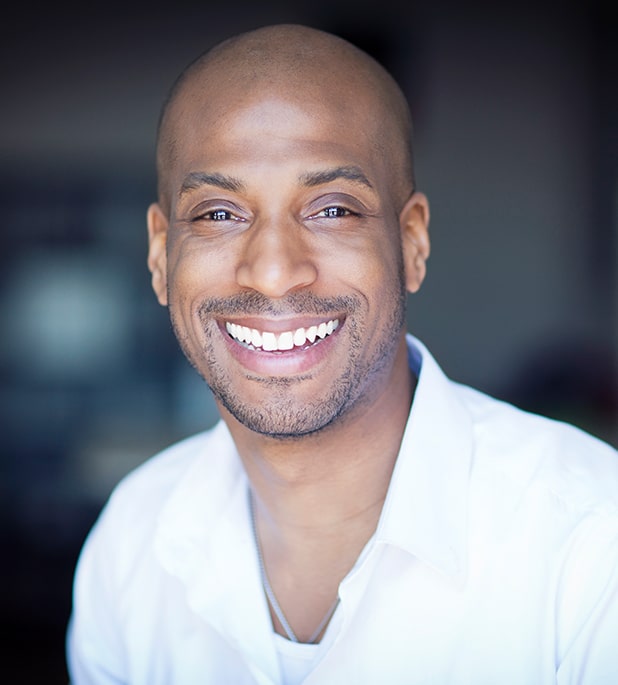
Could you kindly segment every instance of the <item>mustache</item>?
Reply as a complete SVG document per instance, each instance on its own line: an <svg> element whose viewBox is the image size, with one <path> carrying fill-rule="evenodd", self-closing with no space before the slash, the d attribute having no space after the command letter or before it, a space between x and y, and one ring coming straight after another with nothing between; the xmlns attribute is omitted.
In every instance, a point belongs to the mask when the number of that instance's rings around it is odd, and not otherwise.
<svg viewBox="0 0 618 685"><path fill-rule="evenodd" d="M297 314L302 315L327 315L345 312L350 314L356 311L360 305L360 298L352 295L323 298L308 292L291 293L284 298L273 300L258 292L247 292L224 298L210 298L204 301L198 309L199 315L202 320L213 315L227 317L241 314L248 315L288 316Z"/></svg>

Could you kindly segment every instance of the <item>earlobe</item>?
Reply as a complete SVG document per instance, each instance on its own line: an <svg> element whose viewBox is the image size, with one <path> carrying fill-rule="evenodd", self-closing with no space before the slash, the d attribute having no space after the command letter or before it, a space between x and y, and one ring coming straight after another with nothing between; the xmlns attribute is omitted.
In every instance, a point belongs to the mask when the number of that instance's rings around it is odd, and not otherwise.
<svg viewBox="0 0 618 685"><path fill-rule="evenodd" d="M426 273L426 262L430 253L430 243L428 231L429 219L429 206L426 196L415 191L406 203L400 215L400 223L407 292L414 293L419 290Z"/></svg>
<svg viewBox="0 0 618 685"><path fill-rule="evenodd" d="M168 305L167 294L167 257L166 253L167 237L169 222L158 203L152 203L147 210L147 222L149 242L148 258L147 263L152 276L152 286L155 293L160 304L164 306Z"/></svg>

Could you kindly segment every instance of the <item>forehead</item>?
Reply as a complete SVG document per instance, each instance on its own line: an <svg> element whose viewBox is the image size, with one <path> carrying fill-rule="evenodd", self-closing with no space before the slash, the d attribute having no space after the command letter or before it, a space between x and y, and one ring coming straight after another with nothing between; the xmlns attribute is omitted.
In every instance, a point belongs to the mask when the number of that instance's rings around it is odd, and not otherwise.
<svg viewBox="0 0 618 685"><path fill-rule="evenodd" d="M406 198L413 186L410 118L405 98L391 76L369 56L339 39L325 38L310 31L269 31L207 53L186 72L175 88L162 116L157 148L157 165L160 201L166 209L182 174L193 164L205 164L215 157L229 161L234 153L246 167L249 148L272 159L278 152L285 160L294 155L307 161L307 155L326 150L332 155L338 150L345 157L353 154L357 159L334 159L338 165L357 164L362 158L378 167L400 202Z"/></svg>
<svg viewBox="0 0 618 685"><path fill-rule="evenodd" d="M335 83L327 78L320 84L309 78L282 79L272 82L239 83L232 78L220 81L212 75L208 78L195 79L178 98L171 116L170 129L175 154L170 155L168 171L173 184L192 167L247 164L271 161L310 163L328 159L331 163L372 165L384 157L384 118L380 113L381 106L352 79Z"/></svg>

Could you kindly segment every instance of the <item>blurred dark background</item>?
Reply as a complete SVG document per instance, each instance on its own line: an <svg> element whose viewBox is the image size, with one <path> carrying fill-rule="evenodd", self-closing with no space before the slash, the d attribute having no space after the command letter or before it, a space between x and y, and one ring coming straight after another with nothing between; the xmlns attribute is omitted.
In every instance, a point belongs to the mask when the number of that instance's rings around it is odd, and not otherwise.
<svg viewBox="0 0 618 685"><path fill-rule="evenodd" d="M521 406L569 421L618 446L618 124L616 22L602 3L474 5L444 1L356 3L298 0L293 3L170 3L165 10L143 6L13 6L0 29L0 213L3 246L0 252L0 417L2 428L0 471L0 616L2 623L0 679L4 682L65 684L64 635L70 609L71 580L80 545L113 486L127 471L173 441L211 425L216 415L207 389L178 351L165 314L151 293L146 265L145 208L155 198L154 137L160 105L174 77L199 52L233 33L276 22L299 22L339 33L360 45L391 69L409 97L416 122L417 181L432 203L432 254L423 291L410 300L409 329L427 343L449 375Z"/></svg>

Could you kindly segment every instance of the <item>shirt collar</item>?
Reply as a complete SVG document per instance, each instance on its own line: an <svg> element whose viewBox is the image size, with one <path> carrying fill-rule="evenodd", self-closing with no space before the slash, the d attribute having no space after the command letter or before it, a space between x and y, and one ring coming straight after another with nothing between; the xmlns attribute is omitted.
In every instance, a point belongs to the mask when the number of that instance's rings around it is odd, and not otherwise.
<svg viewBox="0 0 618 685"><path fill-rule="evenodd" d="M374 540L399 547L440 571L454 577L463 577L466 565L467 492L472 450L472 423L469 415L454 391L453 385L421 342L408 334L408 352L410 367L418 379L412 407L376 534ZM155 546L163 566L172 574L182 578L190 588L205 587L190 577L196 568L203 574L209 569L222 567L221 551L233 549L237 544L246 551L243 561L250 569L255 563L247 506L248 482L231 436L221 420L208 440L209 451L197 457L172 492L159 517ZM197 605L206 599L195 596Z"/></svg>
<svg viewBox="0 0 618 685"><path fill-rule="evenodd" d="M272 629L265 597L262 589L255 547L249 523L248 496L248 481L227 426L221 420L208 436L204 435L192 462L164 504L159 517L154 543L155 553L164 569L184 584L188 604L194 612L207 621L246 657L249 664L257 664L273 679L278 671L277 657L270 635Z"/></svg>
<svg viewBox="0 0 618 685"><path fill-rule="evenodd" d="M194 577L193 573L206 574L218 568L222 555L222 550L250 549L243 522L245 517L248 486L247 479L232 439L225 425L221 420L208 436L198 440L194 458L164 503L158 518L155 539L155 549L159 559L168 572L182 579L190 589L205 586ZM195 595L190 603L199 604L203 599ZM224 576L228 578L235 573L233 567ZM233 535L226 541L226 536L230 534L231 527Z"/></svg>
<svg viewBox="0 0 618 685"><path fill-rule="evenodd" d="M376 534L376 540L396 546L409 553L460 583L464 581L467 562L467 521L469 476L471 467L473 441L471 417L454 391L454 385L444 374L424 345L414 337L408 335L409 366L418 378L412 407Z"/></svg>

